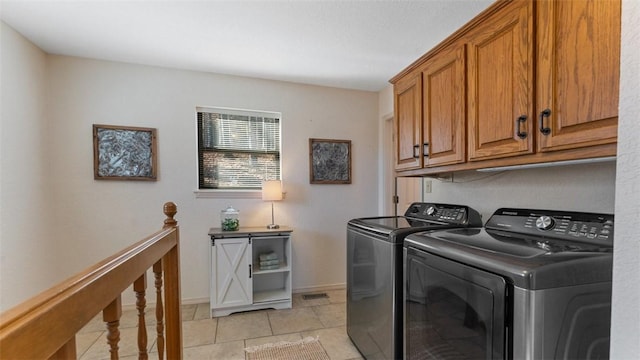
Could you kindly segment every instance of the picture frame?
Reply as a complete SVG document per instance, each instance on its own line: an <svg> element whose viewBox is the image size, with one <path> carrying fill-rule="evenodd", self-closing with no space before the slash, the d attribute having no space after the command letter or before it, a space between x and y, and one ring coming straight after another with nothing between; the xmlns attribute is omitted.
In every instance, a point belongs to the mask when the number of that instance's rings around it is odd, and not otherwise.
<svg viewBox="0 0 640 360"><path fill-rule="evenodd" d="M309 152L310 184L351 184L351 140L340 140L309 138Z"/></svg>
<svg viewBox="0 0 640 360"><path fill-rule="evenodd" d="M141 127L105 125L93 124L94 171L94 180L130 180L157 181L157 144L156 129Z"/></svg>

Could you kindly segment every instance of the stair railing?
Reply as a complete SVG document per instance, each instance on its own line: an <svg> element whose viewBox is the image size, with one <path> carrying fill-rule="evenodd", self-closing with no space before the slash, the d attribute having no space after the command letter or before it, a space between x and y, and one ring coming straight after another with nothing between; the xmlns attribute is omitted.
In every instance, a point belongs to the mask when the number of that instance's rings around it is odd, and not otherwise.
<svg viewBox="0 0 640 360"><path fill-rule="evenodd" d="M111 359L119 359L118 346L120 338L119 323L122 312L121 295L132 284L136 297L136 306L138 314L138 355L140 359L148 359L147 338L145 321L147 270L153 270L156 301L156 346L159 359L182 359L181 304L179 250L179 230L175 216L177 209L173 202L164 203L163 211L166 216L162 230L113 255L7 311L0 315L0 359L76 359L76 334L101 311L107 330L107 342Z"/></svg>

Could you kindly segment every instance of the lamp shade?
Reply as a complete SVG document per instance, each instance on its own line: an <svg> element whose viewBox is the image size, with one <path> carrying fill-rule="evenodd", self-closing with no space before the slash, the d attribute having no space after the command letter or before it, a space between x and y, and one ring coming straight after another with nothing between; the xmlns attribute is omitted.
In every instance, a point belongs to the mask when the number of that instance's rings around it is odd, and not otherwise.
<svg viewBox="0 0 640 360"><path fill-rule="evenodd" d="M269 201L275 201L282 200L282 186L280 180L270 180L262 182L262 200Z"/></svg>

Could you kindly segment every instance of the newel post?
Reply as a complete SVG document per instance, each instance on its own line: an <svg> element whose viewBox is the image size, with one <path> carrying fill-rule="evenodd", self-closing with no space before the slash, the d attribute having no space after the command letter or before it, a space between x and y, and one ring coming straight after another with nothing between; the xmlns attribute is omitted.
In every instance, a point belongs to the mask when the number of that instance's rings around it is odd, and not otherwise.
<svg viewBox="0 0 640 360"><path fill-rule="evenodd" d="M163 228L173 227L177 227L177 222L174 218L177 212L177 207L175 203L171 202L166 202L163 207L163 211L167 218L164 220L164 224Z"/></svg>
<svg viewBox="0 0 640 360"><path fill-rule="evenodd" d="M177 207L175 203L171 202L166 202L163 207L163 211L167 218L164 221L164 229L175 227L176 244L162 259L162 267L164 275L165 285L165 294L166 346L166 353L167 359L182 359L181 294L180 275L179 233L178 224L174 217L177 212Z"/></svg>

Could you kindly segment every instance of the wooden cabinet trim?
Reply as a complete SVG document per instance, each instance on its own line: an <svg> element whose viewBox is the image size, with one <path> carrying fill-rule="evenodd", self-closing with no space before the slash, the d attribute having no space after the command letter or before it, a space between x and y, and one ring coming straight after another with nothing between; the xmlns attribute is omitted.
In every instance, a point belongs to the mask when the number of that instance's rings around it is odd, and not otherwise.
<svg viewBox="0 0 640 360"><path fill-rule="evenodd" d="M423 176L462 171L466 171L497 167L522 165L562 161L598 158L616 156L617 144L603 144L589 147L551 152L540 153L497 159L487 160L427 168L405 171L396 171L396 176Z"/></svg>
<svg viewBox="0 0 640 360"><path fill-rule="evenodd" d="M465 162L466 156L466 48L464 43L458 43L438 56L427 60L421 68L422 76L422 125L423 167L430 167Z"/></svg>
<svg viewBox="0 0 640 360"><path fill-rule="evenodd" d="M467 116L468 136L468 159L473 161L533 153L534 149L533 138L533 59L533 2L515 2L498 12L467 34L468 58L468 112ZM524 138L517 137L518 126L522 126L528 135ZM521 124L516 121L522 115L526 120Z"/></svg>
<svg viewBox="0 0 640 360"><path fill-rule="evenodd" d="M560 85L555 77L554 57L560 56L553 53L554 43L550 38L563 23L553 19L557 7L570 11L580 11L581 3L574 8L565 4L557 5L559 0L499 0L390 80L394 87L394 101L396 96L395 87L418 73L422 74L420 87L422 103L428 97L425 68L437 64L446 53L460 44L465 44L466 89L467 99L465 106L466 122L464 134L467 147L461 163L448 163L436 164L430 159L406 168L396 167L396 175L401 176L420 176L485 168L615 156L617 143L617 107L607 105L616 103L619 95L615 89L601 95L611 97L611 101L598 101L595 105L606 109L593 112L606 115L608 110L610 115L592 118L581 115L577 119L558 120L553 116L565 109L555 109L553 102L559 97L554 95ZM514 108L510 126L516 126L518 116L526 115L526 120L520 126L512 128L515 141L519 129L527 133L526 143L527 147L523 150L499 153L472 154L472 137L477 131L477 124L473 124L473 94L471 69L474 65L472 44L477 33L487 26L487 22L515 8L527 8L527 40L526 59L526 82L515 86L514 90L524 91L526 100L520 102L527 111ZM609 43L616 43L618 47L612 46L610 51L597 50L598 56L606 58L597 61L609 61L611 71L599 71L613 77L619 71L619 45L617 41L609 39ZM539 113L547 107L551 108L551 115L544 119L553 136L546 136L540 133ZM614 38L619 38L619 19L604 21L606 28L618 33L605 33ZM425 128L416 133L427 138L432 136L428 127L422 124ZM427 104L420 103L423 120L429 112ZM612 65L609 58L617 58L618 66ZM564 64L565 72L569 71L569 65ZM618 7L621 0L614 0ZM611 20L612 12L606 17ZM594 93L601 90L589 90ZM575 98L581 95L570 95ZM548 18L546 22L540 18Z"/></svg>
<svg viewBox="0 0 640 360"><path fill-rule="evenodd" d="M421 141L422 109L421 101L422 97L421 89L422 91L421 73L416 71L415 73L399 82L394 87L394 123L395 141L394 148L395 166L396 170L420 168L422 165L422 150L420 145Z"/></svg>
<svg viewBox="0 0 640 360"><path fill-rule="evenodd" d="M544 119L546 127L550 128L549 135L542 135L538 129L538 151L552 151L575 147L583 147L606 143L615 143L617 139L617 131L619 92L619 78L621 1L616 0L607 2L555 1L545 1L537 2L536 17L537 30L536 83L537 113L550 108L550 116ZM592 16L588 22L583 21L588 14Z"/></svg>

